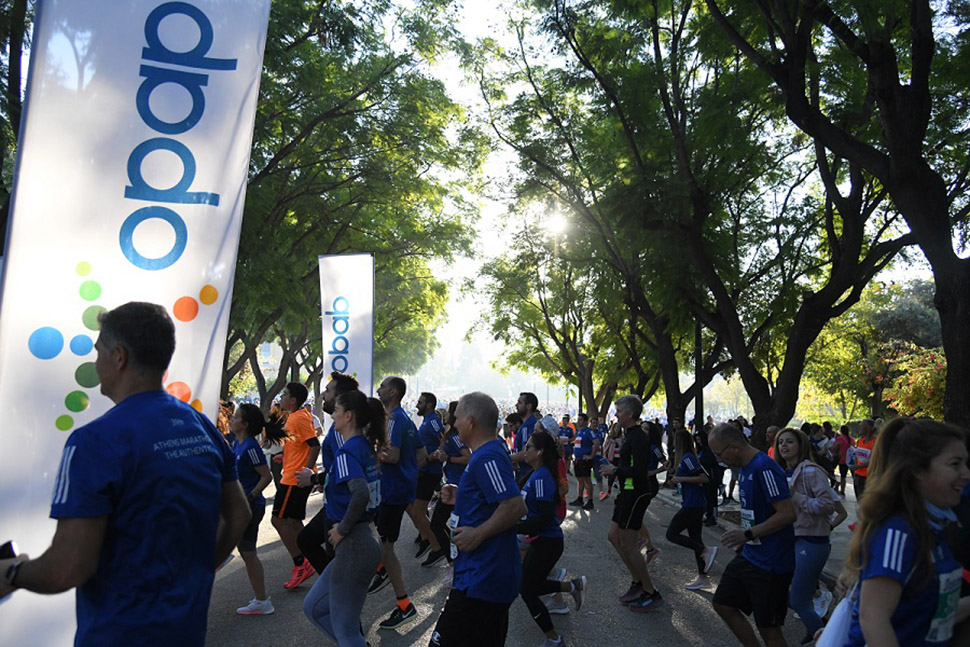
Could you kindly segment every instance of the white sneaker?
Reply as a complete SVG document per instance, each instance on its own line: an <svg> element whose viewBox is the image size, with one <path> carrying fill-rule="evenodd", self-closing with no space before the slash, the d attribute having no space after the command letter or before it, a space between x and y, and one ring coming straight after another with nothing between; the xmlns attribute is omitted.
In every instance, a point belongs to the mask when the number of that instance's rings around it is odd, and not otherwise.
<svg viewBox="0 0 970 647"><path fill-rule="evenodd" d="M565 643L564 639L562 635L560 635L559 639L555 640L547 638L542 643L541 647L564 647Z"/></svg>
<svg viewBox="0 0 970 647"><path fill-rule="evenodd" d="M698 590L707 589L711 587L711 582L707 575L699 575L695 580L685 585L685 589L690 590Z"/></svg>
<svg viewBox="0 0 970 647"><path fill-rule="evenodd" d="M570 612L570 607L565 601L557 602L552 598L545 603L550 614L559 615L568 615Z"/></svg>
<svg viewBox="0 0 970 647"><path fill-rule="evenodd" d="M236 613L240 615L268 615L274 613L275 610L270 599L260 600L254 598L245 606L237 609Z"/></svg>
<svg viewBox="0 0 970 647"><path fill-rule="evenodd" d="M704 564L703 572L706 574L710 571L714 563L718 551L718 547L714 546L712 547L705 547L702 553L702 557Z"/></svg>
<svg viewBox="0 0 970 647"><path fill-rule="evenodd" d="M834 595L829 590L822 589L819 596L813 600L814 609L819 618L824 618L829 609Z"/></svg>

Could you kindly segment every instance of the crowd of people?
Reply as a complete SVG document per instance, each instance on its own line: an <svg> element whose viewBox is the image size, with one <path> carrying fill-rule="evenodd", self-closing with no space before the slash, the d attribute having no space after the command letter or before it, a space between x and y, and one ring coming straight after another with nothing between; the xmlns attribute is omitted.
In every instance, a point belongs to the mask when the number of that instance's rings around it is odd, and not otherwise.
<svg viewBox="0 0 970 647"><path fill-rule="evenodd" d="M541 413L534 393L521 393L512 412L503 412L489 395L474 391L440 408L433 393L421 393L417 401L418 427L401 404L408 388L402 377L388 376L370 398L351 375L332 373L319 403L332 422L326 431L306 405L309 390L297 381L285 386L276 412L266 417L256 405L242 404L226 415L225 432L160 387L174 348L174 326L162 307L133 303L102 314L96 366L103 391L117 406L72 434L65 445L51 507L58 526L50 548L35 560L23 555L0 561L0 598L19 588L47 594L77 587L77 645L129 642L203 644L214 573L236 547L244 563L254 597L237 612L250 617L275 613L270 593L278 585L293 590L310 583L302 607L307 620L340 647L367 645L360 615L368 596L391 584L397 601L378 627L393 630L417 619L401 563L410 549L398 545L405 516L416 529L415 557L425 567L447 562L453 579L430 639L431 647L505 645L511 605L520 597L549 647L566 644L552 617L569 600L578 611L590 594L589 578L557 567L571 540L562 527L568 504L592 512L595 500L613 505L607 538L631 578L628 589L592 593L614 597L636 614L650 614L665 604L649 572L660 552L643 520L662 487L676 488L681 502L664 535L669 544L692 551L697 572L685 590L713 589L712 608L743 646L786 644L782 628L791 609L805 628L801 645L965 645L970 638L968 434L960 428L929 420L862 421L859 439L826 425L766 429L767 453L756 448L745 420L689 426L643 419L643 403L633 394L616 399L612 426L582 412L559 419ZM840 502L850 472L859 506L841 582L843 600L827 624L815 605L820 575L831 553L831 531L847 517ZM275 480L271 525L293 561L286 581L275 586L258 559L258 534L267 503L263 492ZM716 545L704 544L703 526L717 519L719 503L732 500L737 489L740 524L724 531ZM323 490L324 506L306 524L307 501L315 487ZM733 555L714 582L713 572L719 550ZM577 492L569 503L569 471L576 478ZM732 470L731 482L722 493L723 470Z"/></svg>

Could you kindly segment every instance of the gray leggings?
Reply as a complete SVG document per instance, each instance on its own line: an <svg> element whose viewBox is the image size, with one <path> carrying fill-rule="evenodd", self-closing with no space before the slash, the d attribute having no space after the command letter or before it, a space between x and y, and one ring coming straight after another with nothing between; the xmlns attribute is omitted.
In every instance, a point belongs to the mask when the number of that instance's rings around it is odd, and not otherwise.
<svg viewBox="0 0 970 647"><path fill-rule="evenodd" d="M348 535L337 545L335 557L328 565L305 597L303 605L304 612L311 622L335 641L339 647L365 647L366 642L359 629L360 615L366 599L368 586L381 559L381 548L374 535L372 523L357 523Z"/></svg>

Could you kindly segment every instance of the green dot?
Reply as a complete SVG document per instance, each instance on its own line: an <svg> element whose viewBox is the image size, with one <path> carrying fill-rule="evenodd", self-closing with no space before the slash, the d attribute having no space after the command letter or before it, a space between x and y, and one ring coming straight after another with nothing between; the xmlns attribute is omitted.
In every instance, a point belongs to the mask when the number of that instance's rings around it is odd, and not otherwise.
<svg viewBox="0 0 970 647"><path fill-rule="evenodd" d="M106 312L106 308L96 305L86 308L82 315L82 321L84 326L90 330L95 331L100 330L100 324L98 321L98 317L102 312Z"/></svg>
<svg viewBox="0 0 970 647"><path fill-rule="evenodd" d="M73 391L66 396L65 401L65 405L67 409L75 413L83 411L87 409L90 403L90 400L87 394L81 391Z"/></svg>
<svg viewBox="0 0 970 647"><path fill-rule="evenodd" d="M91 273L92 268L91 263L84 261L86 262L80 262L76 267L76 272L81 276L86 276Z"/></svg>
<svg viewBox="0 0 970 647"><path fill-rule="evenodd" d="M101 287L99 283L89 280L82 283L79 290L81 298L87 301L93 301L101 296Z"/></svg>
<svg viewBox="0 0 970 647"><path fill-rule="evenodd" d="M95 366L94 362L87 362L80 365L75 372L75 379L78 384L85 388L92 388L98 385L100 382Z"/></svg>
<svg viewBox="0 0 970 647"><path fill-rule="evenodd" d="M62 431L66 431L72 428L74 423L73 418L68 415L62 415L55 420L55 424L56 428Z"/></svg>

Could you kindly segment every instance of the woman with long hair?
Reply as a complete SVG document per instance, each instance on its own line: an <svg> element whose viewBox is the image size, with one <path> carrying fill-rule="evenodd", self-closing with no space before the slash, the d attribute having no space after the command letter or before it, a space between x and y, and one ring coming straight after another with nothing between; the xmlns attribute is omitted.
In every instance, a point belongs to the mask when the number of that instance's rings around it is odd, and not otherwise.
<svg viewBox="0 0 970 647"><path fill-rule="evenodd" d="M266 501L262 493L272 479L266 458L256 438L262 433L277 435L282 433L283 421L277 417L272 417L268 423L257 405L245 403L236 408L228 423L228 428L233 436L231 446L236 457L239 480L249 501L252 517L236 547L244 562L255 597L246 605L237 609L239 615L267 615L274 613L274 608L265 590L264 571L257 554L258 529L265 512Z"/></svg>
<svg viewBox="0 0 970 647"><path fill-rule="evenodd" d="M822 622L815 610L813 599L819 578L831 551L830 535L831 531L830 517L836 510L834 494L829 482L827 471L811 460L812 444L808 436L800 430L786 428L776 434L774 441L775 459L785 471L796 513L796 520L794 524L795 544L795 569L790 587L789 607L797 613L806 630L802 644L809 644Z"/></svg>
<svg viewBox="0 0 970 647"><path fill-rule="evenodd" d="M858 523L852 538L846 564L849 578L859 580L847 645L853 647L867 645L916 647L948 644L955 624L970 615L970 598L959 599L962 569L951 553L943 534L945 525L956 519L951 507L960 504L962 490L970 480L967 464L967 437L965 431L957 427L925 419L911 420L899 418L886 423L875 441L868 472L865 494L858 506Z"/></svg>
<svg viewBox="0 0 970 647"><path fill-rule="evenodd" d="M705 547L702 538L702 523L707 504L703 486L711 480L695 454L694 441L688 432L681 430L674 435L675 460L677 467L671 483L681 485L682 507L671 520L666 535L667 541L691 549L694 553L698 574L695 580L685 585L687 590L696 590L708 588L711 584L707 574L714 562L717 552L717 547ZM686 529L687 536L682 535Z"/></svg>
<svg viewBox="0 0 970 647"><path fill-rule="evenodd" d="M548 431L537 430L530 437L524 449L526 462L534 469L520 485L527 508L526 518L517 525L516 532L529 538L528 547L523 560L523 575L520 594L535 621L546 636L545 647L556 647L564 644L562 636L555 630L549 611L539 596L560 592L572 594L577 611L581 608L586 582L585 576L562 582L548 577L562 554L564 547L563 535L556 509L562 496L558 484L558 464L560 457L556 440Z"/></svg>
<svg viewBox="0 0 970 647"><path fill-rule="evenodd" d="M343 443L337 452L326 485L326 515L333 523L328 538L335 551L335 557L327 566L305 598L303 608L306 616L341 647L363 647L367 644L360 630L360 616L367 594L368 587L381 558L381 548L375 536L372 522L380 499L376 452L386 441L386 415L381 402L356 390L338 394L332 416L335 431L341 434Z"/></svg>

